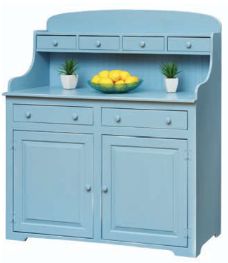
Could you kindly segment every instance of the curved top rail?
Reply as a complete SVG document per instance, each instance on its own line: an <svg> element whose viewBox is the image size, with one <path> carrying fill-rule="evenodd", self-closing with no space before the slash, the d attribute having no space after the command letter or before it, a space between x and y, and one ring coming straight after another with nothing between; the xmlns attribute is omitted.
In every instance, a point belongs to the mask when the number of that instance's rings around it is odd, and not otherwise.
<svg viewBox="0 0 228 263"><path fill-rule="evenodd" d="M160 34L164 33L166 34L209 35L213 33L221 31L221 24L217 19L211 16L197 13L170 11L135 10L106 10L104 11L90 11L70 13L61 14L50 17L47 23L47 30L51 32L62 33L80 33L97 34L101 33L124 34L126 33L131 34L137 33L146 34Z"/></svg>

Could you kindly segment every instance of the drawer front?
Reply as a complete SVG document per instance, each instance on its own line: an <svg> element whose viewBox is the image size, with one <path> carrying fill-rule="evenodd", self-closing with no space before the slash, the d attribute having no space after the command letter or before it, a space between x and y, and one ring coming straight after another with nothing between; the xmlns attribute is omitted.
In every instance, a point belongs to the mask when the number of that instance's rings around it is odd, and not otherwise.
<svg viewBox="0 0 228 263"><path fill-rule="evenodd" d="M187 129L187 111L175 111L161 110L127 109L103 108L102 111L102 125L107 126L117 126L149 128L172 129Z"/></svg>
<svg viewBox="0 0 228 263"><path fill-rule="evenodd" d="M210 38L185 38L173 37L169 37L168 40L168 50L171 51L177 51L196 52L209 52L210 50Z"/></svg>
<svg viewBox="0 0 228 263"><path fill-rule="evenodd" d="M141 51L160 51L164 50L164 38L162 37L123 37L123 48L124 50Z"/></svg>
<svg viewBox="0 0 228 263"><path fill-rule="evenodd" d="M93 112L92 108L80 107L75 107L53 106L31 105L14 105L14 121L19 122L51 123L60 124L93 125Z"/></svg>
<svg viewBox="0 0 228 263"><path fill-rule="evenodd" d="M52 49L56 50L65 49L76 49L76 36L37 36L37 49Z"/></svg>
<svg viewBox="0 0 228 263"><path fill-rule="evenodd" d="M119 41L119 37L111 36L105 36L101 37L97 36L80 36L79 39L79 48L83 50L85 49L86 50L119 50L120 46Z"/></svg>

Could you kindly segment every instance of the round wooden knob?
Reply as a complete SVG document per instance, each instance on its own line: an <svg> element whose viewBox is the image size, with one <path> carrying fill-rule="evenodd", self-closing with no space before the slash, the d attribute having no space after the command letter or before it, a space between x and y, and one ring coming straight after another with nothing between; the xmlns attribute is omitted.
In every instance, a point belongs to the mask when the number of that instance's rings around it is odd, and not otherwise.
<svg viewBox="0 0 228 263"><path fill-rule="evenodd" d="M171 125L172 123L172 121L170 117L167 117L166 119L166 123L167 125Z"/></svg>
<svg viewBox="0 0 228 263"><path fill-rule="evenodd" d="M121 117L118 115L115 116L115 120L118 124L121 120Z"/></svg>
<svg viewBox="0 0 228 263"><path fill-rule="evenodd" d="M96 41L96 47L101 47L101 42L100 41Z"/></svg>
<svg viewBox="0 0 228 263"><path fill-rule="evenodd" d="M29 119L31 118L31 113L30 112L26 112L25 115L26 118Z"/></svg>
<svg viewBox="0 0 228 263"><path fill-rule="evenodd" d="M58 43L55 39L53 42L53 46L56 47L58 46Z"/></svg>
<svg viewBox="0 0 228 263"><path fill-rule="evenodd" d="M140 42L140 47L143 48L146 46L146 43L143 41Z"/></svg>
<svg viewBox="0 0 228 263"><path fill-rule="evenodd" d="M72 119L75 121L77 121L79 117L77 113L76 113L72 115Z"/></svg>
<svg viewBox="0 0 228 263"><path fill-rule="evenodd" d="M91 191L92 187L90 185L86 185L85 188L86 191L89 192Z"/></svg>
<svg viewBox="0 0 228 263"><path fill-rule="evenodd" d="M191 42L187 41L189 42L186 42L186 48L190 49L192 46Z"/></svg>
<svg viewBox="0 0 228 263"><path fill-rule="evenodd" d="M108 187L106 186L105 185L102 189L103 194L104 193L107 193L108 191Z"/></svg>

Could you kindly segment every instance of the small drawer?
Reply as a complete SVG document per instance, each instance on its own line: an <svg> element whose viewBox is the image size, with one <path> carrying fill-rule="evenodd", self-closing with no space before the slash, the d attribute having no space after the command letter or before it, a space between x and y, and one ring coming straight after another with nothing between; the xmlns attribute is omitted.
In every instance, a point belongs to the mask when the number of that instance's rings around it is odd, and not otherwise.
<svg viewBox="0 0 228 263"><path fill-rule="evenodd" d="M80 36L79 39L79 48L83 50L119 50L120 46L119 41L119 37L115 36Z"/></svg>
<svg viewBox="0 0 228 263"><path fill-rule="evenodd" d="M106 108L102 108L102 125L107 126L114 126L135 127L148 128L171 129L187 129L187 111L172 111L164 110L130 109L126 109Z"/></svg>
<svg viewBox="0 0 228 263"><path fill-rule="evenodd" d="M27 105L14 105L14 122L24 122L41 123L60 124L64 124L93 125L93 112L92 108L80 107L69 107L59 106Z"/></svg>
<svg viewBox="0 0 228 263"><path fill-rule="evenodd" d="M210 50L210 38L193 38L169 37L168 40L168 51L177 51L196 52L209 52Z"/></svg>
<svg viewBox="0 0 228 263"><path fill-rule="evenodd" d="M138 37L130 36L128 37L123 37L123 50L142 51L160 51L164 50L164 38L162 37Z"/></svg>
<svg viewBox="0 0 228 263"><path fill-rule="evenodd" d="M70 49L76 49L76 36L37 36L37 49L51 49L55 50Z"/></svg>

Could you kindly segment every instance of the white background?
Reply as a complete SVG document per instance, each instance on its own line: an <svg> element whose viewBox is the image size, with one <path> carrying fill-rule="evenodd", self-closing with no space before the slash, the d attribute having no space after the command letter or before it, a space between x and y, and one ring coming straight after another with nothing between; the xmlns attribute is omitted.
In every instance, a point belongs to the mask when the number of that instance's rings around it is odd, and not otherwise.
<svg viewBox="0 0 228 263"><path fill-rule="evenodd" d="M202 262L206 263L217 262L228 262L228 214L226 200L228 198L227 189L227 168L226 163L228 131L226 123L228 108L227 98L228 78L226 74L228 53L228 22L227 1L217 0L139 0L83 0L79 1L73 0L1 0L0 7L0 93L6 91L8 80L12 77L23 74L27 70L31 63L32 58L33 36L33 30L38 29L45 29L47 19L51 16L58 13L77 11L105 9L140 9L175 10L199 12L210 14L219 18L223 25L223 117L223 138L222 143L223 147L222 151L223 159L223 186L222 197L223 201L222 210L222 235L218 238L212 238L203 248L200 256L195 259L179 257L175 257L172 252L164 250L159 250L126 246L112 245L89 243L84 242L40 239L30 239L26 242L13 241L5 240L5 98L1 96L0 99L0 263L17 262L40 262L92 262L96 261L103 262L138 262L142 263L147 262Z"/></svg>

